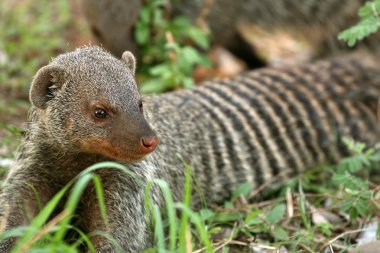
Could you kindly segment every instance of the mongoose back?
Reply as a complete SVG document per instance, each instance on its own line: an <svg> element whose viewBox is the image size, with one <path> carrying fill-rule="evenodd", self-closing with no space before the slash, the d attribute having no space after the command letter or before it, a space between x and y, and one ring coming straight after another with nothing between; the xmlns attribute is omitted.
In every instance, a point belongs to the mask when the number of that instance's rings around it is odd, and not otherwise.
<svg viewBox="0 0 380 253"><path fill-rule="evenodd" d="M240 183L248 181L258 186L274 176L287 171L294 174L319 164L337 162L346 151L341 142L341 136L351 136L359 141L374 142L379 134L376 114L377 96L380 92L379 79L380 75L371 58L350 58L326 61L289 68L269 68L250 72L232 79L210 81L193 89L146 97L143 104L134 79L135 61L131 53L125 52L120 61L99 47L85 47L60 56L38 71L32 82L30 97L32 105L26 139L16 164L8 174L0 195L0 231L29 223L26 213L36 215L38 208L34 193L29 188L32 184L39 195L42 204L46 204L59 189L84 169L97 162L113 160L125 164L145 182L154 178L161 178L167 181L173 190L175 200L180 200L183 188L184 170L184 161L191 165L209 203L218 203L229 197L232 190ZM98 230L109 232L126 252L138 252L151 245L152 241L144 215L144 187L138 184L128 175L118 170L102 169L97 172L103 183L109 222L106 226L101 219L94 189L89 187L81 200L80 211L83 229L87 232ZM113 252L113 245L105 239L94 237L93 242L98 252ZM0 242L0 252L7 252L14 243L14 238ZM158 205L162 204L161 192L154 188L152 198Z"/></svg>

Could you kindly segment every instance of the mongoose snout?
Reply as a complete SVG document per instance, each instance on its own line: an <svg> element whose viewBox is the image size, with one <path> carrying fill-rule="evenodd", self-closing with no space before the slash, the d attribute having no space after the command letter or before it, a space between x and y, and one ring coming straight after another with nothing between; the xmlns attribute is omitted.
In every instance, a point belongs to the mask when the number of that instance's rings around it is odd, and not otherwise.
<svg viewBox="0 0 380 253"><path fill-rule="evenodd" d="M90 153L99 154L117 160L129 162L135 162L143 159L148 154L154 151L158 143L158 138L144 117L142 107L142 102L140 102L139 109L121 112L111 106L112 103L110 101L101 103L95 103L87 109L90 120L93 124L93 132L89 133L84 139L79 141L79 148L86 153ZM123 101L129 99L121 97L117 100L122 104L126 103ZM102 94L103 98L109 96Z"/></svg>
<svg viewBox="0 0 380 253"><path fill-rule="evenodd" d="M143 137L141 140L141 145L140 147L142 152L146 153L150 153L150 152L154 151L158 143L158 137L156 136L150 136L148 137Z"/></svg>

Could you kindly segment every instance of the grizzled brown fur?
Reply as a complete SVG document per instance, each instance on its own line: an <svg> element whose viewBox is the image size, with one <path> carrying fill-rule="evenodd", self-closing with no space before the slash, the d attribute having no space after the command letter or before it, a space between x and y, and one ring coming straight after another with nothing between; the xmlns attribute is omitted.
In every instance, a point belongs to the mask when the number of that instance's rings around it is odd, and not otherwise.
<svg viewBox="0 0 380 253"><path fill-rule="evenodd" d="M154 178L161 178L167 181L173 190L176 202L181 199L184 174L183 160L191 164L209 203L218 203L229 197L232 190L240 183L249 181L256 187L269 179L286 171L293 174L322 163L336 162L347 152L339 139L347 134L358 140L372 142L378 137L376 114L376 97L380 94L379 73L372 61L364 58L324 61L313 64L285 69L269 68L247 73L232 79L218 80L205 83L194 89L147 97L142 108L141 101L134 78L135 64L133 56L128 52L123 54L122 60L117 60L99 47L85 47L58 57L37 72L32 83L30 98L33 105L30 114L27 136L16 164L8 174L0 195L0 228L4 230L27 224L38 211L37 203L29 185L34 185L44 205L64 185L84 169L97 162L113 160L124 163L145 182ZM89 187L81 200L80 211L83 229L87 232L98 230L109 232L126 252L138 252L152 244L144 213L144 188L124 173L117 170L103 169L98 171L103 183L109 222L106 226L101 219L94 189ZM113 252L113 245L104 239L97 237L92 239L98 252ZM7 252L14 240L0 241L0 252ZM152 200L159 205L163 204L158 190L153 189Z"/></svg>

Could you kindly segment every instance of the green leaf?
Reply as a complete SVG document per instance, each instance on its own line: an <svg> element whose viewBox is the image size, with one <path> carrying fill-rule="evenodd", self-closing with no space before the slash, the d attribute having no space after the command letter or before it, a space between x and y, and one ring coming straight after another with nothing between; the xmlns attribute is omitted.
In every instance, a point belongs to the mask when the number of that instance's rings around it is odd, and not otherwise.
<svg viewBox="0 0 380 253"><path fill-rule="evenodd" d="M346 199L342 202L341 203L340 208L342 211L346 211L350 209L353 205L353 201L355 200L351 197L350 197Z"/></svg>
<svg viewBox="0 0 380 253"><path fill-rule="evenodd" d="M368 200L372 198L373 197L373 193L370 191L365 191L361 193L360 193L359 197L363 199Z"/></svg>
<svg viewBox="0 0 380 253"><path fill-rule="evenodd" d="M166 90L168 87L167 83L163 80L159 78L155 79L151 79L148 81L142 83L140 87L140 91L143 93L160 93Z"/></svg>
<svg viewBox="0 0 380 253"><path fill-rule="evenodd" d="M202 220L205 221L210 219L214 216L214 212L212 210L208 209L203 209L199 211L199 215Z"/></svg>
<svg viewBox="0 0 380 253"><path fill-rule="evenodd" d="M199 62L200 62L200 55L194 48L187 46L185 47L183 47L181 53L187 62L187 63L193 65L191 64L195 64Z"/></svg>
<svg viewBox="0 0 380 253"><path fill-rule="evenodd" d="M365 216L367 213L367 211L369 207L368 202L366 200L359 198L357 201L356 205L355 207L357 211L361 216Z"/></svg>
<svg viewBox="0 0 380 253"><path fill-rule="evenodd" d="M147 43L149 39L150 33L149 27L143 24L138 24L140 23L136 24L135 35L136 40L137 44L142 45L148 44Z"/></svg>
<svg viewBox="0 0 380 253"><path fill-rule="evenodd" d="M349 46L351 47L355 45L358 40L362 40L363 39L367 36L377 31L380 25L380 24L379 20L375 17L371 16L359 22L359 23L352 27L342 32L338 35L338 39L346 41Z"/></svg>
<svg viewBox="0 0 380 253"><path fill-rule="evenodd" d="M183 87L186 88L190 88L194 87L194 82L192 78L185 78L182 83L183 83Z"/></svg>
<svg viewBox="0 0 380 253"><path fill-rule="evenodd" d="M154 76L157 76L164 75L171 72L171 67L170 63L163 63L158 65L157 65L151 68L150 70L150 74Z"/></svg>
<svg viewBox="0 0 380 253"><path fill-rule="evenodd" d="M209 234L216 234L222 231L222 228L220 227L215 227L209 230L208 231Z"/></svg>
<svg viewBox="0 0 380 253"><path fill-rule="evenodd" d="M139 19L137 24L141 23L148 24L150 23L151 12L149 8L142 8L139 12Z"/></svg>
<svg viewBox="0 0 380 253"><path fill-rule="evenodd" d="M172 25L179 29L190 28L188 27L192 26L192 23L190 19L184 16L180 16L176 17L176 18L172 20Z"/></svg>
<svg viewBox="0 0 380 253"><path fill-rule="evenodd" d="M352 176L349 173L345 172L342 174L334 174L332 178L333 181L339 184L344 184L349 180L348 177Z"/></svg>
<svg viewBox="0 0 380 253"><path fill-rule="evenodd" d="M251 211L246 217L245 220L245 224L249 225L253 225L251 223L251 220L256 220L258 219L255 219L259 217L257 216L263 212L260 210L255 210ZM263 221L260 217L261 222ZM254 224L256 224L255 222Z"/></svg>
<svg viewBox="0 0 380 253"><path fill-rule="evenodd" d="M199 55L200 57L198 64L206 67L212 67L212 62L207 56L199 54L201 55Z"/></svg>
<svg viewBox="0 0 380 253"><path fill-rule="evenodd" d="M379 16L380 10L380 1L378 0L374 1L373 1L365 3L359 10L359 16L362 18L367 18L371 16Z"/></svg>
<svg viewBox="0 0 380 253"><path fill-rule="evenodd" d="M243 218L243 214L239 212L219 212L221 213L216 213L213 218L213 222L226 223L235 221L240 220Z"/></svg>
<svg viewBox="0 0 380 253"><path fill-rule="evenodd" d="M224 203L224 207L227 208L233 208L234 206L232 202L230 201L225 201Z"/></svg>
<svg viewBox="0 0 380 253"><path fill-rule="evenodd" d="M345 172L341 174L335 174L332 179L334 179L332 180L338 184L344 185L342 186L354 193L361 190L367 190L369 186L361 179L347 172Z"/></svg>
<svg viewBox="0 0 380 253"><path fill-rule="evenodd" d="M340 163L339 164L339 169L344 170L346 170L352 173L354 173L358 171L362 168L362 164L358 157L354 156L355 157L350 157L342 159Z"/></svg>
<svg viewBox="0 0 380 253"><path fill-rule="evenodd" d="M233 192L232 195L232 199L234 200L239 196L241 195L246 197L251 193L253 186L250 182L246 182L239 185L238 186Z"/></svg>
<svg viewBox="0 0 380 253"><path fill-rule="evenodd" d="M316 224L317 228L325 235L327 236L331 236L332 234L331 228L333 227L331 223L318 223L320 224Z"/></svg>
<svg viewBox="0 0 380 253"><path fill-rule="evenodd" d="M266 219L269 223L274 224L278 223L283 217L285 213L286 207L284 204L279 204L281 205L278 205L269 212L267 214Z"/></svg>
<svg viewBox="0 0 380 253"><path fill-rule="evenodd" d="M349 212L350 220L355 220L353 219L357 218L358 214L358 212L356 208L351 208Z"/></svg>
<svg viewBox="0 0 380 253"><path fill-rule="evenodd" d="M264 222L262 218L258 217L254 217L252 218L251 218L247 220L246 220L245 224L248 225L256 225L260 224Z"/></svg>
<svg viewBox="0 0 380 253"><path fill-rule="evenodd" d="M288 238L288 234L287 233L284 229L279 226L275 226L273 233L276 238L280 240L286 240Z"/></svg>
<svg viewBox="0 0 380 253"><path fill-rule="evenodd" d="M368 190L369 186L369 185L360 178L353 175L350 175L352 176L348 179L351 180L345 184L345 187L353 191L359 191Z"/></svg>
<svg viewBox="0 0 380 253"><path fill-rule="evenodd" d="M159 24L164 25L162 24L166 22L164 20L163 18L163 14L161 9L155 9L155 11L153 13L153 23L157 25Z"/></svg>
<svg viewBox="0 0 380 253"><path fill-rule="evenodd" d="M191 39L200 47L205 50L207 50L209 47L209 42L208 35L207 33L202 31L199 28L193 27L188 30L188 34Z"/></svg>

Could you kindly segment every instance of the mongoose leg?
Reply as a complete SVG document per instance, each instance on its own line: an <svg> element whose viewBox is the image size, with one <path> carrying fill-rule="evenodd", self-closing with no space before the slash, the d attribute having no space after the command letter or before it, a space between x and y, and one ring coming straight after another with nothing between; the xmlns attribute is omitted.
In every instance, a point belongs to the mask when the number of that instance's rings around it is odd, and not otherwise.
<svg viewBox="0 0 380 253"><path fill-rule="evenodd" d="M147 232L146 216L144 210L145 187L134 184L128 175L112 170L102 171L101 176L103 184L105 202L107 214L109 222L106 225L100 213L99 204L94 188L92 186L86 193L83 202L84 224L86 231L103 233L108 234L119 244L123 252L140 252L144 249L150 246L151 241ZM114 244L103 236L96 236L91 238L93 244L97 252L117 252ZM118 182L116 185L114 182Z"/></svg>

